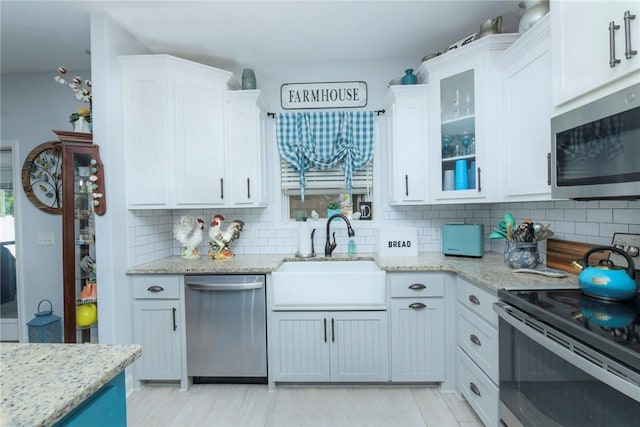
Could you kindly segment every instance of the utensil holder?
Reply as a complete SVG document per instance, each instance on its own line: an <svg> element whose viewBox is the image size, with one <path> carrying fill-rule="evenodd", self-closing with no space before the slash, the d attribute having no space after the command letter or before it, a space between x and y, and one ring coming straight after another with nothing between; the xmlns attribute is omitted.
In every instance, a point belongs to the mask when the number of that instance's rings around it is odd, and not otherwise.
<svg viewBox="0 0 640 427"><path fill-rule="evenodd" d="M540 258L537 242L517 242L507 241L504 253L504 261L511 269L524 268L535 268L540 262Z"/></svg>

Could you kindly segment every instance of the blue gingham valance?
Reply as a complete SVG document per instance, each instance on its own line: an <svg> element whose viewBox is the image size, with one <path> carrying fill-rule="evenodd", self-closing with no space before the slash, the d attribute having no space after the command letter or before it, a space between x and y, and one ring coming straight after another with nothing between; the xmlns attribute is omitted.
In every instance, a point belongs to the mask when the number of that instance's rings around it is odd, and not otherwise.
<svg viewBox="0 0 640 427"><path fill-rule="evenodd" d="M360 169L367 165L373 156L374 126L374 113L363 111L344 112L340 111L326 112L283 113L277 115L277 141L281 157L287 161L293 168L299 172L300 190L304 200L305 172L312 166L322 170L329 169L339 164L345 175L345 184L348 191L352 189L352 175L356 169Z"/></svg>

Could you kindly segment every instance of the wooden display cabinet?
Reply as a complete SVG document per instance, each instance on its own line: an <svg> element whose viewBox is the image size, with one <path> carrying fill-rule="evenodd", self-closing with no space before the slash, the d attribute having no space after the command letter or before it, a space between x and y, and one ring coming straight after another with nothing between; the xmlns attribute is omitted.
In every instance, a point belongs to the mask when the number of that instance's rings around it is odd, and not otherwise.
<svg viewBox="0 0 640 427"><path fill-rule="evenodd" d="M54 131L62 143L62 187L63 293L64 325L64 343L98 342L95 229L95 215L104 213L106 208L104 195L102 167L99 157L98 146L93 144L92 133ZM76 310L83 305L87 306L81 309L79 318Z"/></svg>

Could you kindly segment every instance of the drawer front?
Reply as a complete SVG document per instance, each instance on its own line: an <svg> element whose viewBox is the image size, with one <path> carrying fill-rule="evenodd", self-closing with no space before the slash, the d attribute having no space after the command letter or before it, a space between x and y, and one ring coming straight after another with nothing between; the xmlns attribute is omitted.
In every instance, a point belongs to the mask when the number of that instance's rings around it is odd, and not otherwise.
<svg viewBox="0 0 640 427"><path fill-rule="evenodd" d="M180 295L180 288L183 282L183 276L172 276L150 275L148 276L135 276L132 278L133 292L133 297L136 299L179 299Z"/></svg>
<svg viewBox="0 0 640 427"><path fill-rule="evenodd" d="M437 297L444 296L444 275L439 273L388 273L390 288L391 297Z"/></svg>
<svg viewBox="0 0 640 427"><path fill-rule="evenodd" d="M460 348L457 348L458 386L458 390L462 394L479 417L486 426L498 426L499 396L499 390L497 386L474 364Z"/></svg>
<svg viewBox="0 0 640 427"><path fill-rule="evenodd" d="M487 292L459 277L457 278L458 284L457 291L458 301L467 308L487 321L493 326L497 328L498 322L498 318L492 307L495 302L497 302L497 297Z"/></svg>
<svg viewBox="0 0 640 427"><path fill-rule="evenodd" d="M457 343L478 366L497 384L499 380L499 352L498 331L482 319L460 304L458 306Z"/></svg>

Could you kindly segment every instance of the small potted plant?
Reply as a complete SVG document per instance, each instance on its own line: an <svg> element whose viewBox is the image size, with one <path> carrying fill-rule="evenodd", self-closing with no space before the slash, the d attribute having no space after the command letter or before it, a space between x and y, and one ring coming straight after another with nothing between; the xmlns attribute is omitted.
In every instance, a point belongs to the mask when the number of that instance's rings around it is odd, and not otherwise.
<svg viewBox="0 0 640 427"><path fill-rule="evenodd" d="M333 200L328 202L327 207L327 218L328 218L335 214L341 214L342 212L341 205L340 201L336 200Z"/></svg>

